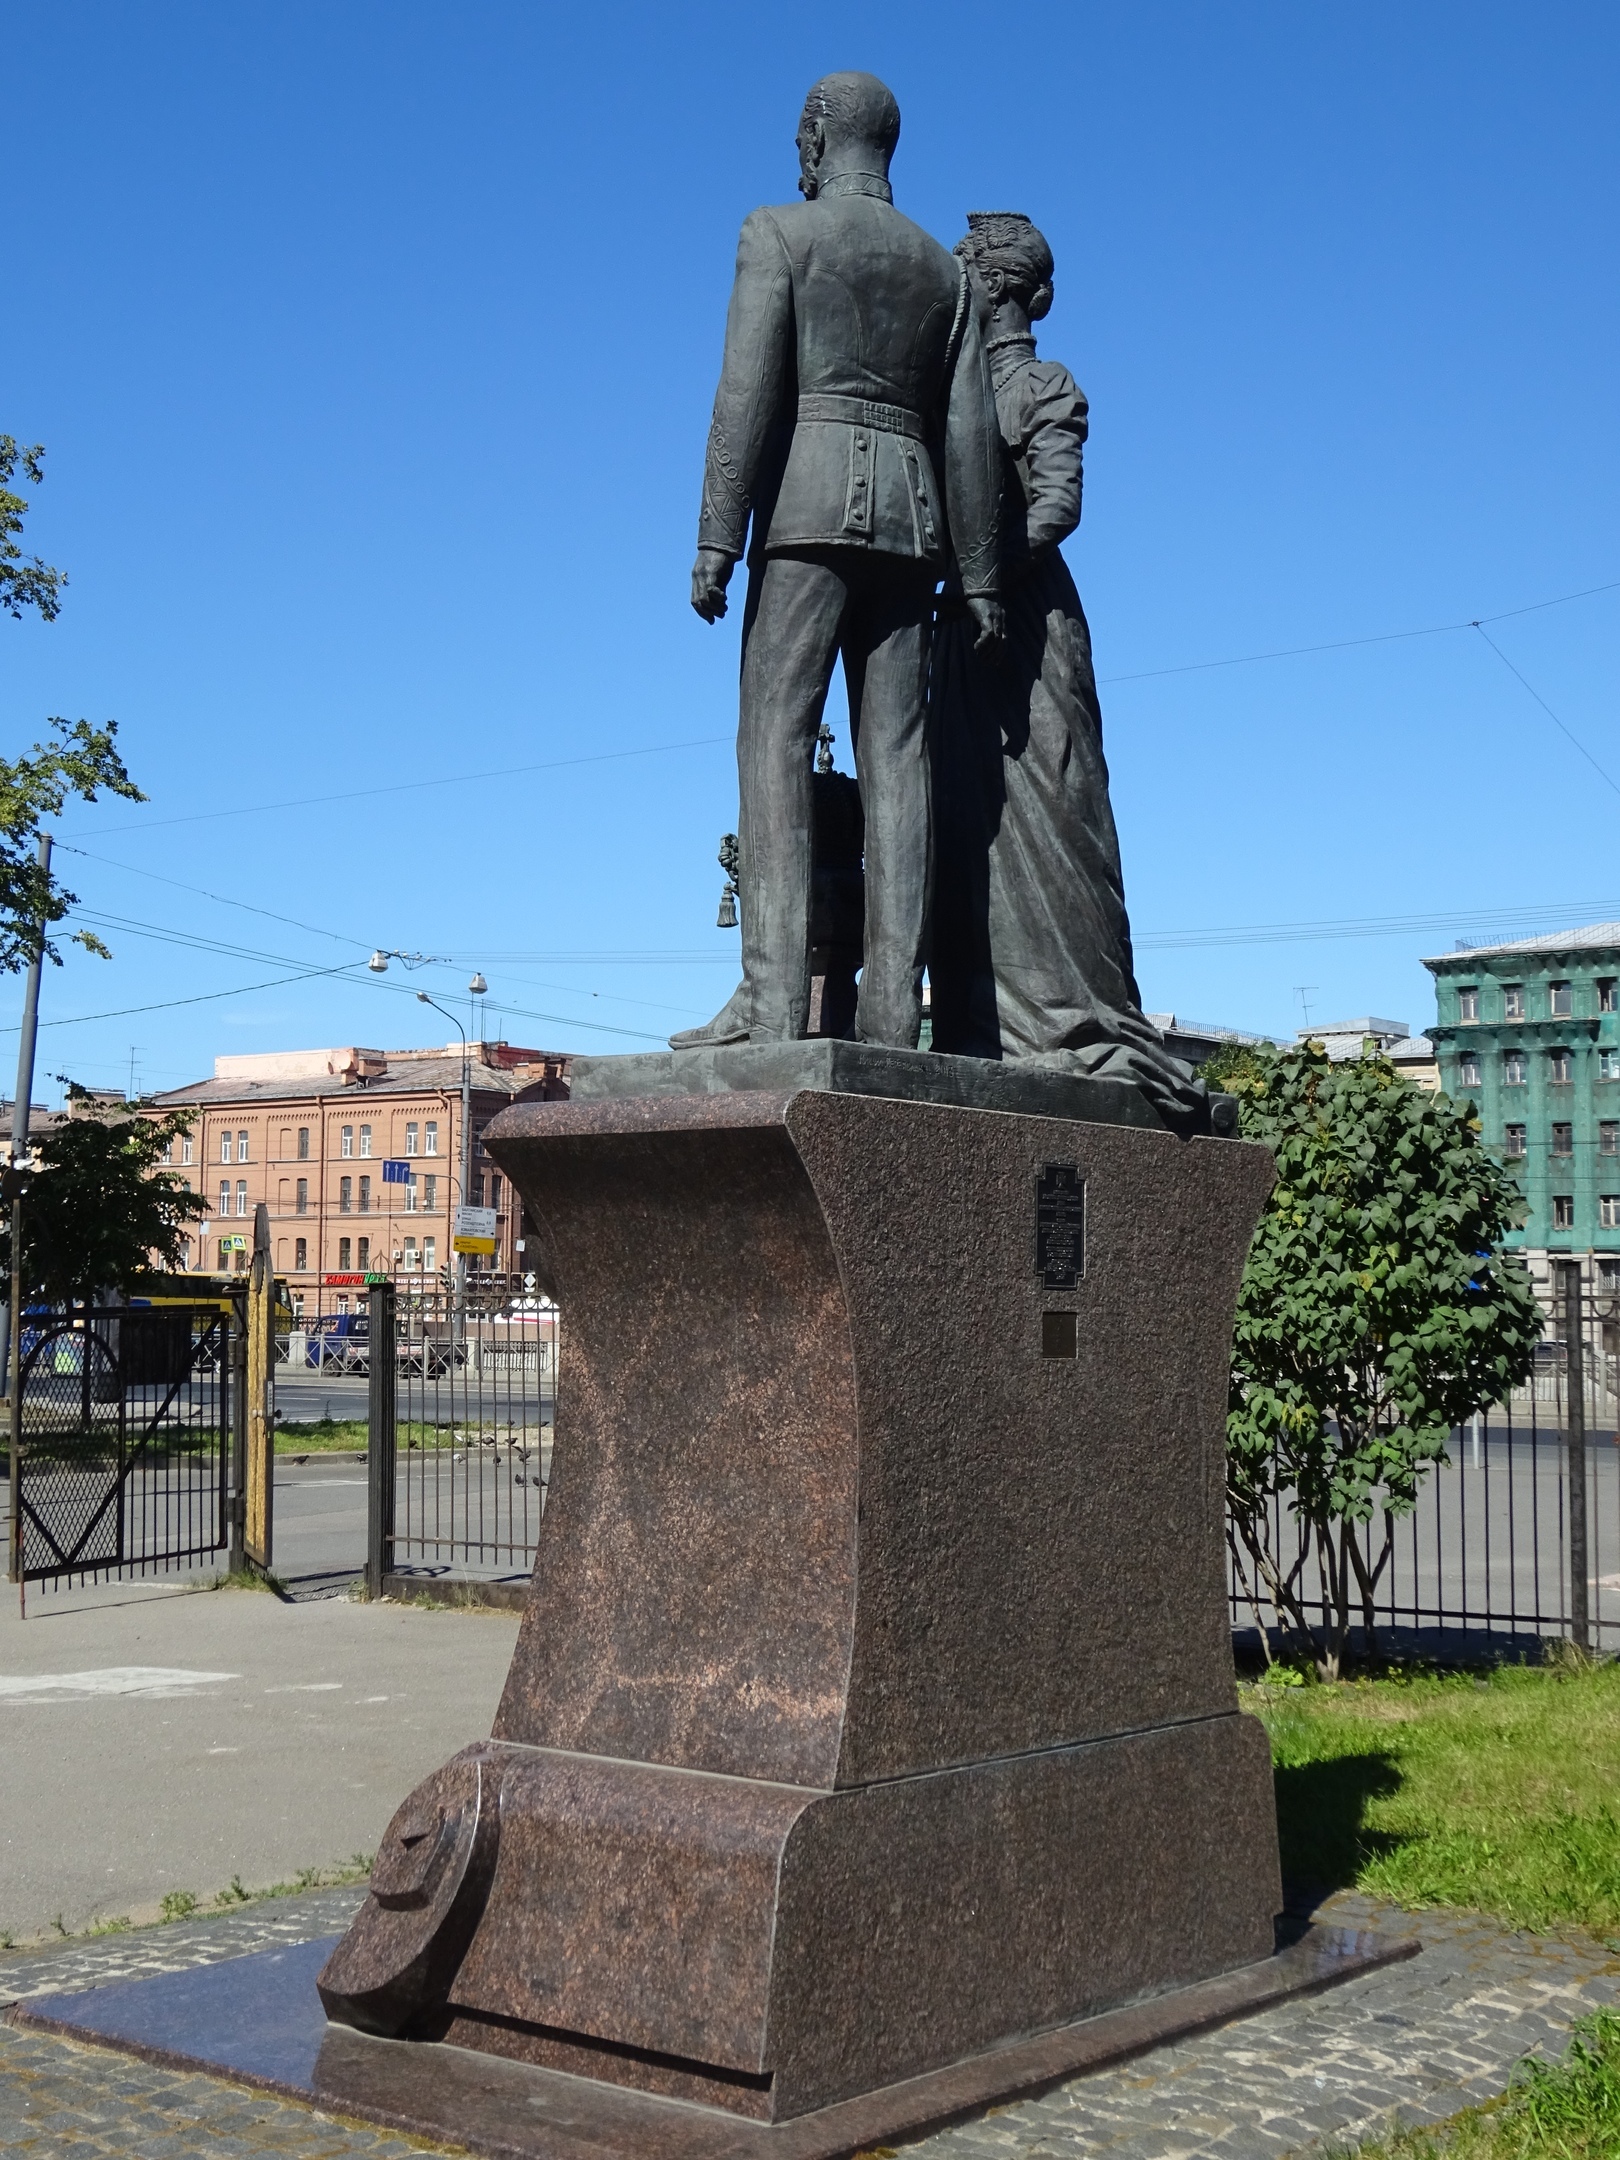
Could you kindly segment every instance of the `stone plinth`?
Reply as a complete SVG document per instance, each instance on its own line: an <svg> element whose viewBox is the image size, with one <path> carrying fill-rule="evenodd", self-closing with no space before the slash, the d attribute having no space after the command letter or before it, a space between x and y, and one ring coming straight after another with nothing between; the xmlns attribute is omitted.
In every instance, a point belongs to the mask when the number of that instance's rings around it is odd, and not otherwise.
<svg viewBox="0 0 1620 2160"><path fill-rule="evenodd" d="M1189 1986L1269 1957L1280 1896L1266 1738L1235 1706L1225 1574L1222 1457L1229 1334L1241 1264L1272 1174L1269 1156L1230 1139L1179 1140L1144 1120L1053 1116L724 1080L685 1094L618 1093L509 1109L486 1130L485 1146L521 1192L566 1316L551 1487L522 1631L493 1733L412 1795L389 1830L368 1901L320 1979L330 2015L372 2032L444 2041L777 2124L1145 1996ZM1070 1195L1038 1239L1038 1190ZM847 1060L856 1045L782 1046Z"/></svg>

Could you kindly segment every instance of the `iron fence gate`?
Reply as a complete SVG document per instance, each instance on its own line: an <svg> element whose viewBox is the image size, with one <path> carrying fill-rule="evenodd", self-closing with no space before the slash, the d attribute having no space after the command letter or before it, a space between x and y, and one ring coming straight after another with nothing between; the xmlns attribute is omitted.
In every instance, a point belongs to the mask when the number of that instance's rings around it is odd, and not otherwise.
<svg viewBox="0 0 1620 2160"><path fill-rule="evenodd" d="M1549 1318L1532 1378L1505 1400L1451 1433L1447 1461L1426 1476L1415 1509L1395 1520L1393 1550L1372 1604L1378 1629L1479 1630L1497 1634L1580 1636L1576 1571L1584 1573L1586 1632L1592 1650L1620 1652L1620 1303L1612 1291L1581 1291L1579 1345L1572 1360L1566 1309ZM1272 1549L1295 1578L1306 1615L1321 1623L1330 1607L1317 1559L1284 1494L1271 1503ZM1277 1615L1234 1556L1230 1575L1234 1626L1278 1625ZM1575 1509L1572 1463L1579 1464L1585 1499L1584 1523ZM1360 1598L1352 1598L1352 1620L1360 1621Z"/></svg>
<svg viewBox="0 0 1620 2160"><path fill-rule="evenodd" d="M225 1548L229 1539L233 1461L231 1399L233 1316L229 1304L99 1307L32 1321L24 1330L21 1349L20 1444L13 1470L12 1575L26 1583L145 1573L203 1559Z"/></svg>
<svg viewBox="0 0 1620 2160"><path fill-rule="evenodd" d="M557 1317L555 1306L538 1298L479 1289L475 1280L462 1300L452 1291L387 1284L372 1288L365 1334L348 1354L363 1359L369 1382L370 1490L367 1580L372 1595L427 1585L437 1578L525 1581L531 1569L549 1474L556 1391Z"/></svg>

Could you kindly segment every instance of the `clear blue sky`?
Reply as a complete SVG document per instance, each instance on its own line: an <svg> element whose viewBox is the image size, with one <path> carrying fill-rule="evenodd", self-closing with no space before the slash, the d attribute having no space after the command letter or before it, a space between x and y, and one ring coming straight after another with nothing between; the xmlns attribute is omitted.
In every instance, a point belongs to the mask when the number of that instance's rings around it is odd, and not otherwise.
<svg viewBox="0 0 1620 2160"><path fill-rule="evenodd" d="M1620 579L1616 220L1620 15L1612 6L1128 4L1044 8L388 4L70 5L8 16L8 215L0 428L49 448L29 542L72 578L56 625L0 623L0 724L14 749L51 713L115 719L149 803L65 815L63 868L92 913L239 949L220 953L107 927L113 963L76 958L46 978L46 1022L228 990L231 996L41 1031L41 1075L164 1087L206 1071L218 1050L446 1039L410 989L454 999L481 963L492 1031L560 1048L627 1048L712 1011L735 980L735 935L715 930L717 836L733 824L736 619L707 630L686 604L700 465L738 223L755 203L792 197L796 112L819 72L860 65L893 84L905 117L894 177L900 206L950 244L970 207L1027 210L1054 243L1057 301L1041 337L1092 398L1085 525L1068 549L1093 625L1145 1003L1281 1033L1312 1017L1433 1013L1419 957L1482 925L1619 914L1618 797L1472 630L1177 675L1188 664L1468 621ZM1616 778L1620 591L1492 624L1490 635ZM1375 937L1185 943L1236 926L1425 918ZM442 967L251 988L302 968L351 966L373 943L451 956ZM9 1075L21 985L5 984L0 1064ZM313 927L268 920L179 888L200 887Z"/></svg>

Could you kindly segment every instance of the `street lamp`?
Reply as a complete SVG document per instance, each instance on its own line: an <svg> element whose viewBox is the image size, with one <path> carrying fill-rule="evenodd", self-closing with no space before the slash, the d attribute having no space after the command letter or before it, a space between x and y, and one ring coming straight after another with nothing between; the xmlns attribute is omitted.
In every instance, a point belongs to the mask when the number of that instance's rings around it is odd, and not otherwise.
<svg viewBox="0 0 1620 2160"><path fill-rule="evenodd" d="M468 1204L471 1146L471 1087L469 1046L465 1028L454 1015L423 991L416 992L417 1000L439 1012L456 1027L462 1046L462 1096L460 1170L460 1203ZM465 1306L467 1255L458 1252L456 1256L456 1290L458 1311Z"/></svg>

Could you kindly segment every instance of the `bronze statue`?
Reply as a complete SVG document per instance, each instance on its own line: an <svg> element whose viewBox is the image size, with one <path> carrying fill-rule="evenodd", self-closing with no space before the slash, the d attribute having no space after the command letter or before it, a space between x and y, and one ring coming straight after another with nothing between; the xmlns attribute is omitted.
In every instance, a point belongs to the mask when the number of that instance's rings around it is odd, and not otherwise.
<svg viewBox="0 0 1620 2160"><path fill-rule="evenodd" d="M965 262L983 315L1003 454L1002 578L1006 638L986 647L966 599L948 585L934 646L931 694L936 730L938 861L930 974L934 1049L985 1058L1046 1058L1081 1071L1136 1080L1172 1123L1203 1122L1203 1091L1141 1013L1103 745L1089 628L1060 544L1079 525L1088 402L1062 364L1038 358L1032 326L1052 304L1053 257L1041 232L1021 213L974 213L956 254Z"/></svg>
<svg viewBox="0 0 1620 2160"><path fill-rule="evenodd" d="M997 516L1001 461L994 400L964 266L894 208L887 174L901 119L891 91L867 73L828 75L809 92L797 134L803 203L755 210L743 225L705 470L692 606L708 622L724 615L732 566L748 551L738 742L743 983L714 1022L673 1038L676 1047L799 1039L811 1024L812 752L835 659L843 659L865 830L865 950L854 1028L862 1041L904 1048L918 1044L932 854L926 689L935 586L954 557L963 613L981 640L999 635Z"/></svg>

